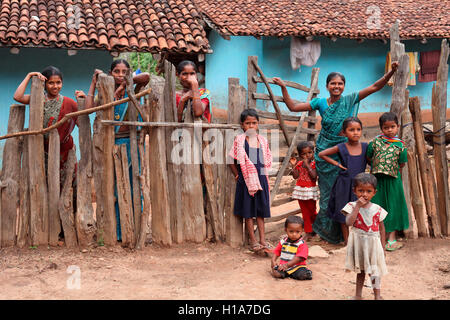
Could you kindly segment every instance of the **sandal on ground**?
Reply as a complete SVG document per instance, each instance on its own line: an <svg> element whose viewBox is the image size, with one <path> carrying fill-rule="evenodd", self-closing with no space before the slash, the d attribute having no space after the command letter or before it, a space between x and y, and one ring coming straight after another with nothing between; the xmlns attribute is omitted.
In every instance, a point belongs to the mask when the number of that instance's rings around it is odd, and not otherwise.
<svg viewBox="0 0 450 320"><path fill-rule="evenodd" d="M266 243L265 246L261 245L265 250L269 250L270 251L274 249L273 245L269 243Z"/></svg>
<svg viewBox="0 0 450 320"><path fill-rule="evenodd" d="M394 251L399 249L403 247L403 244L396 242L398 241L396 240L392 241L388 240L385 246L385 249L388 251ZM393 245L396 244L397 243L397 245Z"/></svg>
<svg viewBox="0 0 450 320"><path fill-rule="evenodd" d="M250 245L250 251L255 252L257 252L265 248L265 247L260 244L261 243L256 242Z"/></svg>

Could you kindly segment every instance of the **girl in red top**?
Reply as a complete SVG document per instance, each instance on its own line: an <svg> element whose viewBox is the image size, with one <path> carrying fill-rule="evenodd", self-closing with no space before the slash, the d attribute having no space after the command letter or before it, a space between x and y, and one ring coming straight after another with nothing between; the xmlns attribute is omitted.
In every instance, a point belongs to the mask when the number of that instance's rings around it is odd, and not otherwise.
<svg viewBox="0 0 450 320"><path fill-rule="evenodd" d="M30 94L24 94L29 82L33 76L37 76L40 80L45 81L44 87L45 91L44 112L43 128L48 127L60 120L67 114L77 111L77 103L72 99L60 94L63 83L63 76L61 72L58 68L52 66L48 66L41 72L29 72L15 91L14 98L18 103L30 104ZM64 174L64 165L67 160L69 151L75 146L71 134L76 124L76 118L71 118L57 129L60 137L60 145L61 173ZM48 143L48 134L44 135L45 150L47 153ZM80 95L80 91L75 91L76 96Z"/></svg>
<svg viewBox="0 0 450 320"><path fill-rule="evenodd" d="M188 60L184 60L178 64L176 70L177 76L183 88L181 92L176 92L176 101L178 122L184 122L184 114L188 101L192 101L192 109L195 117L200 117L209 123L211 122L211 116L209 96L209 91L204 88L199 88L197 77L197 68L194 62Z"/></svg>
<svg viewBox="0 0 450 320"><path fill-rule="evenodd" d="M297 181L291 198L298 200L304 222L304 228L306 233L305 240L309 240L314 235L312 225L314 222L317 214L316 207L316 202L319 198L319 190L317 186L317 175L314 157L314 144L310 141L304 141L297 144L297 149L301 162L294 158L291 158L291 163L293 166L292 175Z"/></svg>

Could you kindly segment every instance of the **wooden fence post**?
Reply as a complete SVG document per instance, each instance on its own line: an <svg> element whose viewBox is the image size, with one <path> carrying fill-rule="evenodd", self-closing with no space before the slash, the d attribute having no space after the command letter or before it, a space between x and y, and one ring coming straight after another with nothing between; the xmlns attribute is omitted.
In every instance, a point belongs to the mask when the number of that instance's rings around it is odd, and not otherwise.
<svg viewBox="0 0 450 320"><path fill-rule="evenodd" d="M43 135L34 135L29 137L29 154L34 160L29 162L30 186L30 205L31 215L30 219L31 231L31 241L33 246L48 244L48 230L49 226L48 213L48 201L47 186L45 172ZM41 130L43 126L44 87L44 82L40 80L37 76L33 76L31 88L29 130Z"/></svg>
<svg viewBox="0 0 450 320"><path fill-rule="evenodd" d="M59 214L61 219L64 233L64 238L66 247L70 248L74 248L78 245L76 232L75 227L75 216L73 210L73 175L75 167L76 162L75 147L69 151L68 158L65 165L65 179L61 193L58 206L59 210Z"/></svg>
<svg viewBox="0 0 450 320"><path fill-rule="evenodd" d="M2 168L1 181L2 185L1 200L1 221L0 226L2 235L0 238L1 242L0 247L14 246L16 242L16 223L17 209L19 205L19 188L21 165L21 153L22 147L20 138L13 138L6 141L3 151ZM11 105L10 110L8 124L8 133L19 132L23 130L25 118L25 106L21 105Z"/></svg>
<svg viewBox="0 0 450 320"><path fill-rule="evenodd" d="M20 194L19 217L18 225L17 246L22 249L26 244L31 244L30 217L30 199L29 166L29 158L28 156L29 152L28 145L29 137L25 136L23 138L23 148L21 168L20 177Z"/></svg>
<svg viewBox="0 0 450 320"><path fill-rule="evenodd" d="M171 153L177 141L172 141L172 134L178 130L171 128L165 128L166 147L167 173L169 198L170 214L171 231L172 239L175 243L182 243L184 239L184 219L182 206L181 187L181 166L177 164L174 164L171 158ZM175 68L170 61L165 60L164 65L165 70L164 99L164 117L166 122L178 122L176 109L175 86L176 79L175 76Z"/></svg>
<svg viewBox="0 0 450 320"><path fill-rule="evenodd" d="M244 240L243 221L241 217L234 215L234 206L236 183L235 179L230 169L227 167L225 181L226 187L224 211L225 215L226 241L231 247L238 247L242 245ZM240 123L240 115L246 107L245 102L245 89L239 85L239 78L228 78L228 124L236 124ZM225 134L226 141L225 146L229 146L232 147L235 135ZM226 150L224 157L227 159L229 150ZM234 130L225 130L228 132L234 132Z"/></svg>
<svg viewBox="0 0 450 320"><path fill-rule="evenodd" d="M101 189L96 187L97 196L100 191L102 194L101 198L103 212L102 223L103 230L100 230L101 237L106 245L115 245L117 240L117 233L116 229L117 223L114 202L114 173L113 156L114 134L114 127L101 125L100 128L100 133L101 141L97 141L102 144L102 150L103 155L99 164L96 160L96 169L101 171L95 176L101 179ZM99 74L98 79L98 90L100 98L103 104L109 103L114 100L114 77L103 74ZM103 110L99 116L101 120L113 120L114 108ZM99 151L95 145L97 153Z"/></svg>
<svg viewBox="0 0 450 320"><path fill-rule="evenodd" d="M93 240L96 230L96 222L93 215L92 196L92 179L93 175L92 164L93 159L92 154L91 125L90 124L89 115L82 115L78 117L77 121L79 129L79 144L81 157L77 169L77 211L75 214L75 221L79 247L84 248L94 241ZM81 98L77 99L78 110L85 110L85 100Z"/></svg>
<svg viewBox="0 0 450 320"><path fill-rule="evenodd" d="M256 109L256 100L253 96L252 94L253 92L257 92L257 83L253 81L253 76L257 76L257 72L255 66L256 65L258 61L258 57L256 56L248 56L247 73L247 81L248 101L247 108Z"/></svg>
<svg viewBox="0 0 450 320"><path fill-rule="evenodd" d="M150 176L150 183L152 222L151 221L152 234L152 238L154 242L167 245L171 245L172 241L170 219L170 212L166 162L165 128L151 128L149 136L152 149L149 160ZM164 111L163 87L164 85L162 81L155 83L156 78L152 77L150 84L152 91L150 95L153 104L150 113L150 121L161 121L163 117Z"/></svg>
<svg viewBox="0 0 450 320"><path fill-rule="evenodd" d="M448 73L449 67L447 63L449 55L449 46L446 39L443 39L441 45L441 52L436 84L433 87L432 101L433 129L434 134L433 139L433 145L435 164L438 204L438 210L442 234L448 236L450 231L450 202L448 174L448 166L446 150L445 137L447 98L447 93Z"/></svg>
<svg viewBox="0 0 450 320"><path fill-rule="evenodd" d="M150 170L149 165L150 159L149 155L150 151L149 135L145 133L145 136L140 139L139 149L142 169L140 180L141 191L143 195L144 201L143 210L141 218L140 228L138 237L136 245L136 249L140 249L144 248L147 234L147 224L149 216L151 210L150 187ZM141 132L142 136L146 130L142 130Z"/></svg>
<svg viewBox="0 0 450 320"><path fill-rule="evenodd" d="M48 160L47 171L49 202L49 237L48 241L51 246L58 246L59 235L61 231L61 224L58 210L58 206L60 195L60 189L61 185L60 178L60 138L57 129L53 129L49 135L49 139Z"/></svg>
<svg viewBox="0 0 450 320"><path fill-rule="evenodd" d="M131 162L132 172L131 170L132 178L131 176L132 189L133 209L132 214L134 223L134 231L133 233L136 238L140 230L140 217L142 213L141 202L141 198L139 176L139 156L138 151L137 130L137 126L130 126L130 148ZM128 104L128 111L129 121L137 121L137 110L134 104L132 99ZM129 95L134 93L132 75L131 70L128 70L127 79L127 91ZM134 239L133 242L135 244L137 239Z"/></svg>
<svg viewBox="0 0 450 320"><path fill-rule="evenodd" d="M125 143L120 145L114 145L113 152L114 164L116 176L117 200L119 206L121 234L122 238L122 246L134 248L135 244L134 240L135 238L134 232L132 199L129 173L127 152Z"/></svg>
<svg viewBox="0 0 450 320"><path fill-rule="evenodd" d="M405 166L402 170L402 181L404 192L406 202L408 211L409 227L407 230L404 230L406 237L414 239L418 238L418 230L416 221L414 216L411 195L412 193L410 179L416 179L417 173L410 177L410 166L413 165L409 163L409 156L408 161ZM405 127L402 127L401 133L401 137L405 143L408 152L412 146L414 148L414 140L412 128L409 124ZM411 122L411 116L408 108L409 96L409 90L405 90L404 104L401 115L400 122L403 126ZM415 161L414 157L411 161ZM413 148L411 151L415 150Z"/></svg>
<svg viewBox="0 0 450 320"><path fill-rule="evenodd" d="M413 121L417 152L421 177L423 192L427 214L431 220L428 226L431 227L430 235L437 237L441 237L441 231L436 210L436 186L434 176L431 168L431 164L427 154L422 126L422 122L420 106L420 102L418 97L409 98L409 107Z"/></svg>

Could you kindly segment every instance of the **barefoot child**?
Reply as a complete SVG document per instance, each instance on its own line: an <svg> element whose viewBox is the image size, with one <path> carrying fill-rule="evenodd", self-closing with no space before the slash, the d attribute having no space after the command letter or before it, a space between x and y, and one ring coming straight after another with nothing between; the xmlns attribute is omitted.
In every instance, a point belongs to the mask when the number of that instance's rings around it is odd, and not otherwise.
<svg viewBox="0 0 450 320"><path fill-rule="evenodd" d="M352 190L352 179L359 173L364 172L367 164L366 156L367 144L359 142L362 131L362 123L357 117L350 117L343 121L343 135L347 137L348 141L327 149L319 153L319 157L328 162L342 169L339 174L332 188L329 199L327 213L330 218L340 223L345 244L347 244L348 234L348 227L345 221L345 217L341 212L342 208L349 202L357 199ZM340 162L336 161L329 156L338 153Z"/></svg>
<svg viewBox="0 0 450 320"><path fill-rule="evenodd" d="M396 239L396 231L406 230L409 226L408 214L401 176L401 170L407 161L407 150L403 141L397 137L399 126L397 116L391 112L386 112L379 118L379 123L382 134L374 138L369 144L367 151L367 157L371 166L371 173L376 176L378 183L378 191L376 195L373 199L373 203L378 204L390 213L385 222L386 230L388 234L388 240L386 246L386 251L393 251L402 247L402 244L398 243Z"/></svg>
<svg viewBox="0 0 450 320"><path fill-rule="evenodd" d="M366 273L370 275L375 298L377 300L381 300L380 292L381 276L387 274L383 247L385 240L385 231L383 221L388 214L383 208L378 205L370 202L376 193L377 180L374 175L367 173L360 173L353 179L354 191L358 200L354 202L350 202L342 209L342 213L347 217L345 219L347 226L352 226L348 240L346 260L346 269L357 273L355 299L362 300L362 290L364 283Z"/></svg>
<svg viewBox="0 0 450 320"><path fill-rule="evenodd" d="M299 204L304 222L304 228L306 235L304 238L305 241L309 240L314 234L312 229L312 225L314 222L317 214L316 207L316 202L319 198L319 192L316 181L317 179L317 175L314 157L314 144L310 141L304 141L297 144L297 149L300 160L297 162L296 158L291 158L290 162L294 167L292 170L292 175L294 179L298 179L292 195L292 199L297 199Z"/></svg>
<svg viewBox="0 0 450 320"><path fill-rule="evenodd" d="M273 254L271 262L271 273L274 278L284 278L289 277L298 280L312 280L312 271L306 268L306 262L308 255L308 248L301 236L303 230L302 226L303 222L299 216L289 216L285 222L285 226L286 236L278 243L277 247L273 250ZM278 257L280 257L279 263L277 261Z"/></svg>
<svg viewBox="0 0 450 320"><path fill-rule="evenodd" d="M245 225L249 235L251 250L257 252L263 250L267 251L270 249L265 240L264 225L264 218L270 218L270 198L268 180L268 171L271 167L272 157L267 140L257 133L259 117L254 109L246 109L241 114L240 122L244 133L237 136L234 141L233 147L230 151L229 156L235 160L229 165L234 175L237 182L236 187L234 207L234 214L240 216L245 219ZM253 218L256 218L260 239L259 244L256 240L254 233L254 227Z"/></svg>

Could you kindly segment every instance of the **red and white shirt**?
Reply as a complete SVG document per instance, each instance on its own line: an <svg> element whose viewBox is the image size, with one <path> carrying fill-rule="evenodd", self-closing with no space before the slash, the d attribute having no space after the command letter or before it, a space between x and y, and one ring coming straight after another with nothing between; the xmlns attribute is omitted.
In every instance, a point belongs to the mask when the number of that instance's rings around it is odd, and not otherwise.
<svg viewBox="0 0 450 320"><path fill-rule="evenodd" d="M367 208L360 208L359 212L355 221L353 227L360 229L367 232L379 232L379 226L380 222L384 220L388 213L388 212L378 205L371 202L371 206ZM350 202L340 211L345 215L351 214L357 202Z"/></svg>

